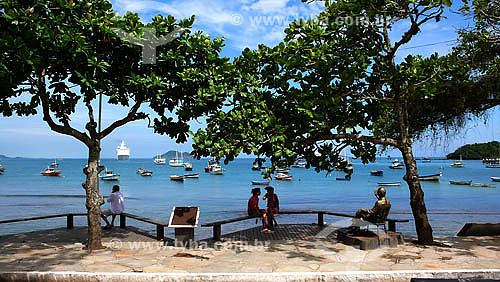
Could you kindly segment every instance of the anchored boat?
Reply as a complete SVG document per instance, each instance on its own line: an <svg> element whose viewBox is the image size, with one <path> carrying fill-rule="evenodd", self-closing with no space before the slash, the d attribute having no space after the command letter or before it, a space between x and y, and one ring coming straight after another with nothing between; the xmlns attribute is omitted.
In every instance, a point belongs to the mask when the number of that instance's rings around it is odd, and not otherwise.
<svg viewBox="0 0 500 282"><path fill-rule="evenodd" d="M59 176L62 172L61 170L57 170L53 168L47 167L46 170L45 170L41 172L40 173L45 176Z"/></svg>
<svg viewBox="0 0 500 282"><path fill-rule="evenodd" d="M270 184L270 182L268 181L252 181L252 185L262 185L266 186Z"/></svg>
<svg viewBox="0 0 500 282"><path fill-rule="evenodd" d="M199 174L197 173L193 174L184 174L184 177L187 178L199 178Z"/></svg>
<svg viewBox="0 0 500 282"><path fill-rule="evenodd" d="M184 176L180 175L181 176L177 175L171 175L170 178L172 181L184 181Z"/></svg>
<svg viewBox="0 0 500 282"><path fill-rule="evenodd" d="M99 178L104 181L118 181L120 175L112 173L114 172L106 170L103 175L100 175Z"/></svg>
<svg viewBox="0 0 500 282"><path fill-rule="evenodd" d="M287 180L292 180L292 175L288 175L283 173L279 173L275 175L275 179L278 180L286 181Z"/></svg>
<svg viewBox="0 0 500 282"><path fill-rule="evenodd" d="M440 174L436 174L424 176L420 176L418 177L420 181L439 181L440 177L442 176L442 172L438 173Z"/></svg>
<svg viewBox="0 0 500 282"><path fill-rule="evenodd" d="M371 170L370 173L371 175L376 176L383 176L384 170Z"/></svg>
<svg viewBox="0 0 500 282"><path fill-rule="evenodd" d="M377 184L381 186L400 186L401 184L401 182L378 182Z"/></svg>
<svg viewBox="0 0 500 282"><path fill-rule="evenodd" d="M468 186L471 185L472 181L452 181L451 179L450 184L455 185L464 185Z"/></svg>

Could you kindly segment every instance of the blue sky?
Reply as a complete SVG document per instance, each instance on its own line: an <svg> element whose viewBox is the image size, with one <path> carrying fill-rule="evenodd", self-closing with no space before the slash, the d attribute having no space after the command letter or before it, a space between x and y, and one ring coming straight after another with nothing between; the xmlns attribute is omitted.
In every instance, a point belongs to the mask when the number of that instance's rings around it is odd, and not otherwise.
<svg viewBox="0 0 500 282"><path fill-rule="evenodd" d="M127 11L137 12L145 22L157 14L172 15L178 18L186 18L196 14L194 29L201 30L213 36L226 38L226 46L223 51L223 55L229 57L238 56L245 47L254 48L261 43L272 46L280 42L283 37L283 31L289 22L299 18L312 18L324 8L322 2L305 4L298 0L235 0L231 1L219 0L176 0L170 1L112 0L114 10L122 15ZM83 158L87 156L86 147L74 138L52 132L39 115L32 117L18 117L0 118L0 153L9 156L42 157ZM186 151L191 151L191 143L177 144L168 137L154 134L145 121L138 121L120 128L102 142L102 158L115 158L115 149L123 139L131 149L131 157L153 157L156 153L176 149ZM397 55L399 60L410 54L420 54L426 56L435 52L445 54L450 51L454 42L440 43L440 42L456 39L456 29L470 24L469 20L455 13L452 13L460 7L456 5L446 11L447 19L442 19L439 23L433 22L426 24L421 33L414 38L406 47L419 47L401 50ZM414 149L416 156L441 156L466 143L485 142L500 138L500 133L494 126L500 122L500 112L497 110L492 112L489 122L485 124L480 121L470 123L463 131L447 140L433 142L425 140L416 144ZM109 125L113 121L125 115L128 109L106 105L103 112L103 126ZM72 123L75 127L83 129L87 112L80 107L72 118ZM394 27L391 36L395 41L408 26L404 23ZM201 119L191 123L193 129L203 127L205 122ZM423 46L434 43L440 44Z"/></svg>

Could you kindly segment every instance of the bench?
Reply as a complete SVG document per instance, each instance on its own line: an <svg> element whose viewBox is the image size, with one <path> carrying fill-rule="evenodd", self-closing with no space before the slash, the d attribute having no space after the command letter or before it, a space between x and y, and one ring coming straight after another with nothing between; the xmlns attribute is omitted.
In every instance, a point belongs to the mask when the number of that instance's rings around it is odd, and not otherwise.
<svg viewBox="0 0 500 282"><path fill-rule="evenodd" d="M316 223L320 226L324 226L324 214L328 215L354 218L354 215L347 214L328 211L310 210L280 210L278 214L317 214L318 222ZM227 224L245 220L256 218L255 216L244 216L241 217L219 221L203 224L200 226L205 227L213 227L213 237L214 241L221 241L221 227L223 224ZM387 221L389 226L388 227L389 231L396 232L396 223L409 222L409 219L392 219L388 218Z"/></svg>

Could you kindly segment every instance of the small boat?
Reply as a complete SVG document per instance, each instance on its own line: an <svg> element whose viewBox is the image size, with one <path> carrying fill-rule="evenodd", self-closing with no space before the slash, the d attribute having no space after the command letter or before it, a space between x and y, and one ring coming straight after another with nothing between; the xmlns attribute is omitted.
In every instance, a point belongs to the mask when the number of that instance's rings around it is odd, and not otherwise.
<svg viewBox="0 0 500 282"><path fill-rule="evenodd" d="M47 167L45 171L40 172L42 175L47 176L59 176L62 172L61 170L57 170L53 168Z"/></svg>
<svg viewBox="0 0 500 282"><path fill-rule="evenodd" d="M182 175L178 176L180 175L171 175L170 178L172 181L184 181L184 176Z"/></svg>
<svg viewBox="0 0 500 282"><path fill-rule="evenodd" d="M465 185L470 186L472 182L473 181L450 181L450 184L457 185Z"/></svg>
<svg viewBox="0 0 500 282"><path fill-rule="evenodd" d="M304 158L300 157L298 158L297 159L292 166L292 167L297 168L305 168L307 164L306 160Z"/></svg>
<svg viewBox="0 0 500 282"><path fill-rule="evenodd" d="M287 174L290 170L286 168L278 168L274 171L276 171L276 173L280 173Z"/></svg>
<svg viewBox="0 0 500 282"><path fill-rule="evenodd" d="M404 168L404 164L400 163L398 159L395 159L389 167L389 168L394 169L402 169Z"/></svg>
<svg viewBox="0 0 500 282"><path fill-rule="evenodd" d="M339 181L350 181L351 179L350 178L346 176L346 177L341 178L343 177L337 177L336 180Z"/></svg>
<svg viewBox="0 0 500 282"><path fill-rule="evenodd" d="M158 153L154 160L154 163L157 165L165 165L166 163L166 159L161 157L160 153L159 155Z"/></svg>
<svg viewBox="0 0 500 282"><path fill-rule="evenodd" d="M254 163L251 169L254 170L261 170L260 166L256 163Z"/></svg>
<svg viewBox="0 0 500 282"><path fill-rule="evenodd" d="M185 164L184 162L184 170L187 171L192 171L193 169L193 167L191 163L186 162Z"/></svg>
<svg viewBox="0 0 500 282"><path fill-rule="evenodd" d="M496 164L492 165L487 165L486 168L500 168L500 165Z"/></svg>
<svg viewBox="0 0 500 282"><path fill-rule="evenodd" d="M216 164L216 165L211 166L210 170L210 174L215 175L222 175L224 174L224 170L220 165Z"/></svg>
<svg viewBox="0 0 500 282"><path fill-rule="evenodd" d="M252 185L262 185L266 186L270 184L270 183L269 181L265 182L267 181L252 181Z"/></svg>
<svg viewBox="0 0 500 282"><path fill-rule="evenodd" d="M142 168L138 168L136 172L138 174L142 174L144 171L144 169Z"/></svg>
<svg viewBox="0 0 500 282"><path fill-rule="evenodd" d="M491 180L495 182L500 182L500 177L491 177Z"/></svg>
<svg viewBox="0 0 500 282"><path fill-rule="evenodd" d="M472 183L471 186L472 187L490 188L496 188L496 184L486 184L476 183Z"/></svg>
<svg viewBox="0 0 500 282"><path fill-rule="evenodd" d="M420 176L418 177L420 181L439 181L440 177L442 176L442 172L441 172L438 174L428 175L424 176Z"/></svg>
<svg viewBox="0 0 500 282"><path fill-rule="evenodd" d="M118 181L120 175L112 173L114 172L106 170L103 175L100 175L99 178L104 181Z"/></svg>
<svg viewBox="0 0 500 282"><path fill-rule="evenodd" d="M421 162L424 163L431 163L431 160L425 160L425 159Z"/></svg>
<svg viewBox="0 0 500 282"><path fill-rule="evenodd" d="M371 175L376 176L383 176L384 170L371 170L370 173Z"/></svg>
<svg viewBox="0 0 500 282"><path fill-rule="evenodd" d="M217 163L216 159L213 158L209 160L207 166L205 168L205 172L210 172L211 168L216 165L218 165L218 161Z"/></svg>
<svg viewBox="0 0 500 282"><path fill-rule="evenodd" d="M2 173L6 170L5 169L0 163L0 173Z"/></svg>
<svg viewBox="0 0 500 282"><path fill-rule="evenodd" d="M184 177L187 178L199 178L199 174L197 173L193 174L184 174Z"/></svg>
<svg viewBox="0 0 500 282"><path fill-rule="evenodd" d="M288 175L283 173L279 173L275 175L275 179L278 180L292 180L292 176L290 175Z"/></svg>
<svg viewBox="0 0 500 282"><path fill-rule="evenodd" d="M462 157L460 154L460 160L455 161L449 166L456 168L462 168L464 167L464 163L462 161Z"/></svg>
<svg viewBox="0 0 500 282"><path fill-rule="evenodd" d="M384 186L400 186L401 184L401 182L378 182L377 185Z"/></svg>
<svg viewBox="0 0 500 282"><path fill-rule="evenodd" d="M145 176L148 177L152 176L152 174L153 172L148 170L144 170L141 172L141 176Z"/></svg>

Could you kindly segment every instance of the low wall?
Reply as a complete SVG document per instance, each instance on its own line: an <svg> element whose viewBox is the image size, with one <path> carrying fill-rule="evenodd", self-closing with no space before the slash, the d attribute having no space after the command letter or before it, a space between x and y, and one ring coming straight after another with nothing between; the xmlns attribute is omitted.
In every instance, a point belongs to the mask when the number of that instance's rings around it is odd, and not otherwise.
<svg viewBox="0 0 500 282"><path fill-rule="evenodd" d="M363 271L341 272L328 272L322 273L318 272L276 273L193 273L185 274L163 273L96 273L74 272L22 272L0 273L0 281L10 281L51 282L55 281L76 282L101 281L111 282L126 281L142 282L157 281L188 281L192 282L199 281L309 281L347 281L351 282L358 281L376 281L409 282L411 278L462 279L500 279L500 269L481 269L479 270L447 270L397 271Z"/></svg>

